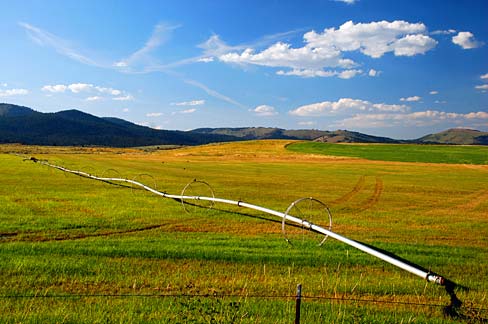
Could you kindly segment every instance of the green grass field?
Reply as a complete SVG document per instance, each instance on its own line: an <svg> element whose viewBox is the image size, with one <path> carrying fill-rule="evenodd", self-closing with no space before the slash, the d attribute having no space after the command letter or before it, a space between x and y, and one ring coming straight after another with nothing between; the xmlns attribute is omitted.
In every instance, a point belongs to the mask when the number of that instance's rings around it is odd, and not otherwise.
<svg viewBox="0 0 488 324"><path fill-rule="evenodd" d="M294 152L285 149L286 141L257 141L148 152L140 150L24 147L7 145L0 147L0 311L1 323L148 323L291 323L294 319L294 296L297 283L303 283L302 323L452 323L482 321L488 317L486 306L488 288L488 165L404 163L345 159ZM219 204L212 209L199 209L187 214L179 201L160 198L144 192L69 175L23 159L12 152L48 160L53 163L99 175L117 174L130 179L137 177L162 191L178 194L188 182L198 178L211 184L217 197L240 200L283 211L297 198L314 196L330 206L334 219L333 230L350 238L381 248L438 273L470 290L457 289L456 294L463 303L457 319L443 316L442 306L449 305L450 299L443 287L432 284L334 240L330 239L320 248L310 236L292 246L286 243L281 232L281 220L242 208Z"/></svg>
<svg viewBox="0 0 488 324"><path fill-rule="evenodd" d="M484 165L488 164L488 147L484 146L466 146L432 145L382 144L336 144L313 142L301 142L292 144L287 147L290 151L312 154L353 157L382 161L416 162L433 163L464 164L473 164Z"/></svg>

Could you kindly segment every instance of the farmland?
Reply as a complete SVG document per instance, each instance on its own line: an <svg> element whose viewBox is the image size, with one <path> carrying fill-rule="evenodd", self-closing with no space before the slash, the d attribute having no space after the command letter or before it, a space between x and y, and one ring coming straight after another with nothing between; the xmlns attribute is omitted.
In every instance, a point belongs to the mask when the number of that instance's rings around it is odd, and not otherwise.
<svg viewBox="0 0 488 324"><path fill-rule="evenodd" d="M0 146L0 296L0 322L16 323L53 322L93 323L102 322L235 323L291 323L294 317L294 295L297 283L304 285L302 323L342 322L387 323L456 323L462 320L475 322L487 317L486 304L488 289L488 165L478 156L473 164L453 159L448 161L426 160L411 162L391 161L381 156L373 161L338 153L333 156L284 148L291 141L254 141L163 150ZM311 196L329 205L334 219L333 230L352 239L381 248L438 273L469 289L457 289L456 294L464 303L457 318L444 317L442 308L451 302L445 290L330 238L321 248L314 241L305 239L294 245L286 244L281 231L281 220L257 212L219 204L212 209L199 209L187 214L179 201L162 198L129 188L81 178L42 166L8 152L45 159L52 163L102 176L118 174L129 179L137 178L160 191L179 194L187 182L197 179L210 183L217 197L239 200L282 211L297 199ZM465 147L466 155L479 156L477 147ZM457 147L442 147L446 152Z"/></svg>

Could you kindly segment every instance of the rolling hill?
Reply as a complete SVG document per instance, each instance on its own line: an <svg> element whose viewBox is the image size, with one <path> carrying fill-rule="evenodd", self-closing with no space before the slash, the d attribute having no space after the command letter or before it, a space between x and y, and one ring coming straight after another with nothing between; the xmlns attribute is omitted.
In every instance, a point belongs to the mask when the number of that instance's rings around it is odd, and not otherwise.
<svg viewBox="0 0 488 324"><path fill-rule="evenodd" d="M447 144L470 145L488 145L488 132L482 132L477 130L469 129L450 129L445 131L434 134L430 134L420 138L415 141L426 144Z"/></svg>
<svg viewBox="0 0 488 324"><path fill-rule="evenodd" d="M175 144L182 145L196 145L214 142L232 141L239 140L238 138L222 135L209 134L205 136L193 132L158 130L138 125L116 118L101 118L76 110L69 110L53 113L41 113L26 107L8 104L0 104L0 143L17 143L39 145L79 146L88 145L122 147Z"/></svg>
<svg viewBox="0 0 488 324"><path fill-rule="evenodd" d="M403 143L434 144L468 144L488 145L488 133L469 129L452 129L442 132L425 136L415 140L397 140L385 137L381 137L345 130L330 131L314 130L288 130L279 128L263 127L217 128L201 128L189 131L159 130L135 124L122 119L111 117L98 117L75 109L62 111L54 113L41 113L27 107L2 103L0 107L0 143L16 143L36 145L129 147L156 145L197 145L217 142L268 139L313 140L317 142L338 143L380 143L399 144Z"/></svg>
<svg viewBox="0 0 488 324"><path fill-rule="evenodd" d="M271 139L284 139L307 140L313 140L328 133L327 131L315 130L288 130L279 128L261 127L245 127L241 128L201 128L193 130L195 132L204 134L223 135L231 136L246 140Z"/></svg>

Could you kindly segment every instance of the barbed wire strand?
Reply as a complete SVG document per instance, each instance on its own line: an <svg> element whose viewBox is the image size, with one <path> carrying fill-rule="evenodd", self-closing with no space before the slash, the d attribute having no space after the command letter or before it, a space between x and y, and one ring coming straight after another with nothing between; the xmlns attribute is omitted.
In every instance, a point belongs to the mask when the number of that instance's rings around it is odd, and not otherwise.
<svg viewBox="0 0 488 324"><path fill-rule="evenodd" d="M42 299L49 298L58 299L93 298L190 298L194 297L203 298L251 298L274 299L293 299L297 297L294 295L260 295L238 294L70 294L68 295L0 295L0 299L26 299L37 298ZM413 306L435 308L443 308L447 305L441 304L410 302L394 301L371 299L342 297L320 296L312 296L302 295L301 298L304 299L327 300L341 302L371 303ZM478 311L488 311L488 308L463 306L463 308Z"/></svg>

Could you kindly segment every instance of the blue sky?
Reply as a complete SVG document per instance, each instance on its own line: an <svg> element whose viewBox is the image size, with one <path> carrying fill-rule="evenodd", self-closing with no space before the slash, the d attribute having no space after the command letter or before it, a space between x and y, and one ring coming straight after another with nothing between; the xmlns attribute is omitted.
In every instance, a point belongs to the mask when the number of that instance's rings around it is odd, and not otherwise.
<svg viewBox="0 0 488 324"><path fill-rule="evenodd" d="M454 127L467 127L488 131L488 1L413 1L350 0L292 1L0 1L0 35L3 45L0 54L0 101L28 106L44 113L75 108L99 116L113 116L156 128L186 130L201 127L231 127L262 126L295 129L310 128L327 130L346 129L397 138L413 138Z"/></svg>

